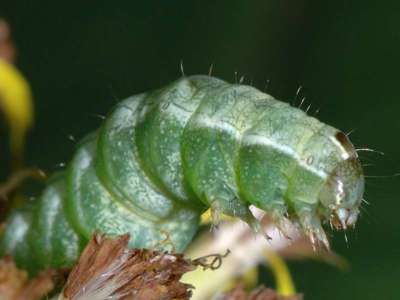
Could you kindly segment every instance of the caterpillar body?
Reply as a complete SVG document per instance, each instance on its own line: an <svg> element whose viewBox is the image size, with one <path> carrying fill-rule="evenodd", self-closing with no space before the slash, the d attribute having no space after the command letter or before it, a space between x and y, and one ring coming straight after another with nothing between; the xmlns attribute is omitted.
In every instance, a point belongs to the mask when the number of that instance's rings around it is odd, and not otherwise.
<svg viewBox="0 0 400 300"><path fill-rule="evenodd" d="M49 267L68 267L76 260L82 248L95 230L110 235L131 233L130 246L144 248L159 247L167 234L176 251L183 251L194 235L199 225L199 216L209 207L215 212L238 217L257 228L248 206L253 205L267 212L279 227L288 219L297 223L312 240L328 243L321 223L329 222L338 228L344 228L356 222L364 188L364 179L362 169L353 146L342 132L311 117L302 111L276 99L250 86L229 83L213 77L198 75L182 78L161 89L133 96L117 104L99 130L86 136L79 144L72 160L65 171L52 176L46 189L36 201L10 214L0 241L1 254L12 254L19 265L33 271Z"/></svg>

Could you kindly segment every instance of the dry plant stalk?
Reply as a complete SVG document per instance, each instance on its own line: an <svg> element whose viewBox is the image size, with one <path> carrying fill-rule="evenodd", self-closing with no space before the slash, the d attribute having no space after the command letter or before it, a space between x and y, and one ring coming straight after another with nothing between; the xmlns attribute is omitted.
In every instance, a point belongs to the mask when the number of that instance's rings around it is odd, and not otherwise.
<svg viewBox="0 0 400 300"><path fill-rule="evenodd" d="M112 239L96 233L84 250L77 265L72 270L59 300L101 300L105 299L132 300L148 300L171 299L182 300L190 298L192 287L179 281L183 273L190 271L195 268L195 263L184 259L182 255L142 249L127 249L129 235L123 235Z"/></svg>
<svg viewBox="0 0 400 300"><path fill-rule="evenodd" d="M20 187L23 182L28 179L31 178L42 181L46 179L47 175L41 170L37 168L25 168L19 170L15 172L8 178L6 182L0 184L0 200L5 201L7 201L10 194L14 191L19 187Z"/></svg>
<svg viewBox="0 0 400 300"><path fill-rule="evenodd" d="M55 272L51 270L46 271L41 273L36 277L30 280L28 280L27 272L18 269L13 261L10 257L6 257L0 260L0 300L40 300L54 289L54 279Z"/></svg>

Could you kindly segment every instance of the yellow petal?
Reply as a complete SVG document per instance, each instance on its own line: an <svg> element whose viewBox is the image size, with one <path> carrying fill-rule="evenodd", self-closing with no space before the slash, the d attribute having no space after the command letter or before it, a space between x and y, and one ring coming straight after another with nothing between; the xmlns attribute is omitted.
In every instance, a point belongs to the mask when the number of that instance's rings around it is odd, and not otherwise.
<svg viewBox="0 0 400 300"><path fill-rule="evenodd" d="M22 156L24 146L25 136L27 129L32 126L33 120L33 108L31 91L28 83L20 72L12 65L3 60L0 59L0 108L3 112L10 130L10 146L13 156L20 159Z"/></svg>

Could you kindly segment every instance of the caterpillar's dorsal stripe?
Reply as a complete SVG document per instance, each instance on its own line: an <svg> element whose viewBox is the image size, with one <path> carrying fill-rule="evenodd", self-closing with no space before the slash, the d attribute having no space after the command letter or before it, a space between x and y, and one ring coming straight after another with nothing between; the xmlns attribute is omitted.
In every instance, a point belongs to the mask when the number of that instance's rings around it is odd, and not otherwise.
<svg viewBox="0 0 400 300"><path fill-rule="evenodd" d="M206 128L211 128L222 131L228 132L233 135L235 136L235 138L239 140L241 137L241 135L237 128L233 125L228 122L223 120L219 120L215 118L211 118L207 116L203 116L201 120L197 122L197 124Z"/></svg>
<svg viewBox="0 0 400 300"><path fill-rule="evenodd" d="M288 146L279 144L268 138L263 136L253 135L248 135L241 143L251 146L264 146L273 148L273 149L282 153L294 159L300 165L311 172L319 176L324 179L327 177L327 174L323 171L315 168L311 166L306 162L301 159L297 152Z"/></svg>

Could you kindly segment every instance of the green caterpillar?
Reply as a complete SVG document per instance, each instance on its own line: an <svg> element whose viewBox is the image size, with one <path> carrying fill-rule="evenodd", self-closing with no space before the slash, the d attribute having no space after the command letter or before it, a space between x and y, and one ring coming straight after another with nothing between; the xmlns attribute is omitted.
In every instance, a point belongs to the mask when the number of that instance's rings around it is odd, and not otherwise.
<svg viewBox="0 0 400 300"><path fill-rule="evenodd" d="M248 208L251 204L269 213L279 227L288 219L297 223L314 242L328 243L321 223L329 222L339 229L355 224L358 215L364 188L363 172L355 150L345 134L295 108L249 86L229 83L209 76L184 77L161 89L133 96L116 105L100 129L84 138L79 144L72 160L65 171L53 176L39 199L10 215L0 241L1 254L12 254L20 266L34 271L49 267L68 267L76 261L82 248L96 230L111 235L131 233L130 246L147 248L160 246L167 236L177 251L183 251L193 237L199 225L199 217L209 206L215 212L238 217L257 228L257 223Z"/></svg>

